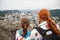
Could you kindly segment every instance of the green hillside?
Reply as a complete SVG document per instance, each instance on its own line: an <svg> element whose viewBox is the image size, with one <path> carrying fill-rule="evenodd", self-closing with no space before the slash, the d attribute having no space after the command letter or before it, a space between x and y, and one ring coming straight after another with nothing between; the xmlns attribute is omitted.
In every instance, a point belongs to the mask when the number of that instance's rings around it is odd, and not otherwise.
<svg viewBox="0 0 60 40"><path fill-rule="evenodd" d="M57 10L50 10L51 16L58 16L60 19L60 9L55 9Z"/></svg>

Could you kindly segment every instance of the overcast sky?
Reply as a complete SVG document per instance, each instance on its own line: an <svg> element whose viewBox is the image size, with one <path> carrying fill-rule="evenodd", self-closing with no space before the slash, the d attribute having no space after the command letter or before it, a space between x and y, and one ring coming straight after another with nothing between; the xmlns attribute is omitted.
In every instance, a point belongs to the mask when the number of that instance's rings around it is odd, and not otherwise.
<svg viewBox="0 0 60 40"><path fill-rule="evenodd" d="M13 9L17 10L22 9L40 9L44 8L51 9L60 9L60 1L59 3L60 0L0 0L0 10L9 10Z"/></svg>

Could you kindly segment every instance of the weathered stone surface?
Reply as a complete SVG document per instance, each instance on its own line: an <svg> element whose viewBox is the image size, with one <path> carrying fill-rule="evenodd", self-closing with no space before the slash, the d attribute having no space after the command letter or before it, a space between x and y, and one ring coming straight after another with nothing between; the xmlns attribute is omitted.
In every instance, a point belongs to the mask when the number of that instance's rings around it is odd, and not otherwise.
<svg viewBox="0 0 60 40"><path fill-rule="evenodd" d="M12 22L7 21L6 23L4 20L0 20L0 40L15 40L15 36L16 30L20 29L20 24L18 23L12 24Z"/></svg>

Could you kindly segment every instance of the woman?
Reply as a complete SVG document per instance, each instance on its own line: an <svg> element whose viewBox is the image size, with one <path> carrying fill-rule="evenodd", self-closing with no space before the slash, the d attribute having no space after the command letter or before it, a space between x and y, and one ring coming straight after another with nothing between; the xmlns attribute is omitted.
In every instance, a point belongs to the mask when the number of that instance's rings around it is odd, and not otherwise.
<svg viewBox="0 0 60 40"><path fill-rule="evenodd" d="M41 23L37 26L39 27L34 28L31 33L31 37L34 37L32 39L36 38L34 39L36 40L60 40L59 36L60 38L60 32L57 27L55 23L50 17L50 12L46 9L42 9L38 14L39 23Z"/></svg>
<svg viewBox="0 0 60 40"><path fill-rule="evenodd" d="M27 29L29 25L29 19L25 18L22 18L21 21L21 25L22 29L17 31L16 34L16 40L23 40L27 39L30 35L30 31L27 30Z"/></svg>

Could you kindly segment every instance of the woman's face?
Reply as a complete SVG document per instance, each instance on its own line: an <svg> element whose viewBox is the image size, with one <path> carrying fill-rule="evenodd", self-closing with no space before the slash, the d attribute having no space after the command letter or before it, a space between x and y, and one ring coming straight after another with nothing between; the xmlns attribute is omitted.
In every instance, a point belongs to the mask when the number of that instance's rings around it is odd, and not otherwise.
<svg viewBox="0 0 60 40"><path fill-rule="evenodd" d="M43 22L44 21L48 20L48 17L44 15L42 18Z"/></svg>
<svg viewBox="0 0 60 40"><path fill-rule="evenodd" d="M48 19L49 18L45 15L39 17L39 21L47 21Z"/></svg>

